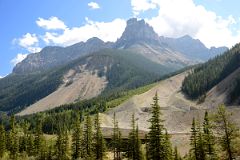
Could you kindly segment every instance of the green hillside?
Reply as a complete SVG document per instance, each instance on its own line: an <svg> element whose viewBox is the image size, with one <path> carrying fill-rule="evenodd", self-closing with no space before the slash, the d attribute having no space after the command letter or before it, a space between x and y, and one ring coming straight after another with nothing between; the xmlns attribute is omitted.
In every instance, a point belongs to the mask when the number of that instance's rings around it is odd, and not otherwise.
<svg viewBox="0 0 240 160"><path fill-rule="evenodd" d="M188 96L193 99L199 98L199 97L203 95L213 87L229 75L238 68L240 67L240 44L237 44L231 49L223 54L216 57L216 58L212 59L205 63L200 65L191 71L191 72L185 79L182 86L182 91ZM240 93L234 90L230 95L233 95L236 99ZM232 88L240 88L238 87L237 87L238 81L236 81L236 85L237 86Z"/></svg>
<svg viewBox="0 0 240 160"><path fill-rule="evenodd" d="M99 76L103 76L104 72L104 67L108 68L106 75L108 81L108 85L102 94L106 96L114 93L118 95L118 92L139 87L140 86L151 83L159 79L164 75L168 73L174 71L169 68L163 66L146 59L141 55L119 50L106 49L95 53L78 59L66 65L44 72L37 74L12 74L3 79L0 80L0 111L16 112L31 104L32 104L55 91L62 83L63 75L72 68L86 63L86 62L90 57L90 61L87 62L87 67L97 69Z"/></svg>

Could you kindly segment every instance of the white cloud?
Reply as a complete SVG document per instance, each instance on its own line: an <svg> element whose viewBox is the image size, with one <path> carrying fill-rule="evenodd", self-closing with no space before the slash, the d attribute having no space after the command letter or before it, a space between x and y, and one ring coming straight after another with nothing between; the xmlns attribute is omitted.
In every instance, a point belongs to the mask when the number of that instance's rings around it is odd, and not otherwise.
<svg viewBox="0 0 240 160"><path fill-rule="evenodd" d="M36 22L38 26L47 30L56 30L60 29L63 30L67 28L63 21L62 21L56 17L51 17L48 19L38 18L38 20Z"/></svg>
<svg viewBox="0 0 240 160"><path fill-rule="evenodd" d="M148 4L157 4L159 9L158 16L146 19L149 24L153 26L154 30L161 36L175 37L179 37L187 34L193 37L201 40L207 47L214 46L221 46L225 45L230 47L239 41L240 37L240 34L234 34L232 30L231 31L231 26L237 23L233 16L230 16L226 18L219 16L214 12L207 10L203 6L194 4L193 0L153 0L149 1L145 0ZM133 6L133 11L136 10ZM132 0L133 3L136 0ZM238 30L240 31L240 27Z"/></svg>
<svg viewBox="0 0 240 160"><path fill-rule="evenodd" d="M2 77L4 76L0 76L0 79L4 78Z"/></svg>
<svg viewBox="0 0 240 160"><path fill-rule="evenodd" d="M110 22L102 22L92 21L87 18L86 19L86 24L82 26L79 27L67 28L64 30L63 34L59 34L52 32L46 32L43 38L43 39L47 44L52 43L56 45L67 46L81 41L85 41L93 37L97 37L103 40L104 41L115 41L120 37L124 30L126 25L126 21L122 19L116 19Z"/></svg>
<svg viewBox="0 0 240 160"><path fill-rule="evenodd" d="M94 2L89 2L88 5L91 9L99 9L100 7L98 3Z"/></svg>
<svg viewBox="0 0 240 160"><path fill-rule="evenodd" d="M28 33L24 35L23 36L23 37L18 40L20 46L24 47L25 48L26 48L30 46L34 45L39 42L37 37L36 34L32 34Z"/></svg>
<svg viewBox="0 0 240 160"><path fill-rule="evenodd" d="M20 54L16 54L18 55L13 59L11 61L12 64L15 65L22 61L23 60L27 57L27 54L26 54L18 53Z"/></svg>
<svg viewBox="0 0 240 160"><path fill-rule="evenodd" d="M13 44L17 43L20 46L27 50L28 52L33 53L39 52L42 49L38 46L39 40L36 34L32 34L28 33L24 35L21 38L17 39L16 38L13 40Z"/></svg>
<svg viewBox="0 0 240 160"><path fill-rule="evenodd" d="M150 0L131 0L131 4L133 11L134 16L136 16L140 14L142 12L146 11L150 9L154 9L158 6L157 5L154 1Z"/></svg>

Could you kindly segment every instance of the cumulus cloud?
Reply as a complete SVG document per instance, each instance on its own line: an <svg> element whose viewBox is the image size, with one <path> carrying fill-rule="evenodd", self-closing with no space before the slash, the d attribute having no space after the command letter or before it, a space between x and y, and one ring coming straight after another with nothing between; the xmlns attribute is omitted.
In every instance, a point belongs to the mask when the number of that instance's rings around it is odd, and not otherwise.
<svg viewBox="0 0 240 160"><path fill-rule="evenodd" d="M13 41L14 44L18 43L17 44L27 50L28 52L33 53L39 52L42 49L39 46L39 40L36 34L34 34L26 33L26 34L22 36L23 37L17 39L16 37Z"/></svg>
<svg viewBox="0 0 240 160"><path fill-rule="evenodd" d="M153 26L154 30L161 36L175 37L179 37L187 34L193 37L201 40L207 47L214 46L221 46L225 45L230 47L239 41L240 37L240 32L234 33L230 26L240 22L230 15L229 17L225 18L219 16L214 12L208 10L201 5L197 5L191 0L140 0L148 6L156 4L158 9L158 16L146 19L149 24ZM147 7L144 9L138 8L140 9L136 9L136 5L133 5L133 11L138 10L136 11L140 11L149 10L155 7ZM137 0L132 0L132 5L133 3Z"/></svg>
<svg viewBox="0 0 240 160"><path fill-rule="evenodd" d="M26 54L18 53L20 54L16 54L18 55L13 59L11 61L12 64L15 65L22 61L23 60L27 57L27 54Z"/></svg>
<svg viewBox="0 0 240 160"><path fill-rule="evenodd" d="M154 1L150 0L131 0L131 4L133 11L134 16L136 16L140 14L142 12L146 11L150 9L154 9L158 6L157 5Z"/></svg>
<svg viewBox="0 0 240 160"><path fill-rule="evenodd" d="M44 36L43 35L43 39L47 44L52 43L56 45L67 46L81 41L85 41L93 37L97 37L103 40L104 41L115 41L120 37L124 30L126 25L126 21L122 19L116 19L110 22L101 22L89 20L90 19L86 18L86 22L83 26L70 28L66 28L62 34L58 34L53 32L46 32Z"/></svg>
<svg viewBox="0 0 240 160"><path fill-rule="evenodd" d="M99 9L100 7L98 3L94 2L89 2L88 5L91 9Z"/></svg>
<svg viewBox="0 0 240 160"><path fill-rule="evenodd" d="M51 17L48 19L38 18L38 20L36 22L38 26L47 30L62 30L66 29L66 26L63 21L62 21L57 17Z"/></svg>
<svg viewBox="0 0 240 160"><path fill-rule="evenodd" d="M18 43L19 41L19 45L25 48L29 47L30 46L34 45L39 42L37 37L36 34L32 34L28 33L24 35L23 34L22 38L19 38Z"/></svg>

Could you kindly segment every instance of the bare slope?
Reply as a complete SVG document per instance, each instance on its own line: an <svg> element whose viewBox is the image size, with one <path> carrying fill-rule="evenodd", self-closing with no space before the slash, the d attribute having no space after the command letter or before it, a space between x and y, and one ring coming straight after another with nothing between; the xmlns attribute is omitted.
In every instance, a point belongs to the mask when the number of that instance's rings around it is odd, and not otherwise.
<svg viewBox="0 0 240 160"><path fill-rule="evenodd" d="M113 114L115 111L120 128L130 128L131 121L131 115L135 112L136 119L140 129L147 131L149 126L148 120L150 117L150 111L152 100L156 92L158 93L159 101L162 113L162 117L165 121L165 125L169 132L173 134L188 133L190 130L192 119L194 117L201 119L206 109L214 109L220 104L226 102L225 98L227 95L230 87L229 85L240 71L239 69L229 76L207 93L207 97L204 103L200 104L199 105L196 101L192 101L186 98L181 91L181 85L184 78L187 74L187 72L182 73L174 76L165 80L159 82L155 87L144 93L139 95L134 96L120 105L110 110L102 115L103 127L112 127L112 120ZM237 114L239 109L234 109L234 112ZM234 106L230 106L230 111L233 110ZM237 117L235 121L239 121Z"/></svg>
<svg viewBox="0 0 240 160"><path fill-rule="evenodd" d="M170 133L186 133L190 129L189 126L190 126L192 117L198 113L197 107L195 103L188 100L184 97L180 91L181 84L183 80L187 73L185 72L180 74L159 82L159 84L150 90L140 95L134 96L127 101L115 108L105 113L102 117L104 127L112 127L112 117L114 112L116 112L116 116L119 122L119 128L126 128L130 127L130 121L132 113L136 113L135 114L140 130L148 130L148 122L147 122L150 117L150 109L152 101L152 97L158 92L159 98L159 102L162 109L163 118L168 129Z"/></svg>
<svg viewBox="0 0 240 160"><path fill-rule="evenodd" d="M18 114L19 115L25 115L34 113L51 109L64 104L68 104L73 102L77 100L81 100L88 99L95 97L101 93L105 88L107 84L106 78L105 76L100 78L97 74L97 71L93 72L95 71L86 70L84 66L79 66L82 72L78 73L77 74L76 70L71 69L64 77L64 84L63 84L54 92L30 106L25 109Z"/></svg>
<svg viewBox="0 0 240 160"><path fill-rule="evenodd" d="M159 103L161 108L162 115L162 119L165 120L164 124L168 131L171 135L171 139L173 146L177 146L182 156L186 154L190 148L189 143L189 136L192 120L194 116L197 119L202 120L206 109L210 109L209 112L215 112L215 107L223 102L229 88L228 84L231 84L232 80L240 70L240 69L236 71L207 93L206 103L199 104L195 101L188 100L180 91L182 82L184 78L187 74L187 72L182 73L162 81L161 81L154 87L148 91L142 94L134 96L125 102L118 106L112 109L105 113L101 114L101 118L103 127L109 128L113 127L112 120L114 112L116 113L116 118L118 121L119 127L123 129L131 129L131 115L135 113L136 120L140 130L144 131L148 131L149 125L148 121L151 115L150 110L152 99L156 92L158 92L159 99ZM240 120L239 116L240 112L240 108L229 106L228 110L234 114L232 118L240 127ZM214 100L214 108L212 104Z"/></svg>
<svg viewBox="0 0 240 160"><path fill-rule="evenodd" d="M218 84L215 86L207 93L205 101L202 105L207 106L210 108L211 108L220 104L227 103L228 99L228 96L231 91L235 80L240 74L240 68L239 68L236 70L223 80Z"/></svg>

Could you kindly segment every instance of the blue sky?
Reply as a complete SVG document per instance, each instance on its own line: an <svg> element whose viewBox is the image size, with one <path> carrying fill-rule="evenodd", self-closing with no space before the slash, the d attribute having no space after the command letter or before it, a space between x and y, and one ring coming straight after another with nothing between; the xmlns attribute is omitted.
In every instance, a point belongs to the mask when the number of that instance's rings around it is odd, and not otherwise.
<svg viewBox="0 0 240 160"><path fill-rule="evenodd" d="M89 38L96 36L106 41L114 41L121 36L126 24L126 20L132 17L143 18L150 24L159 35L171 37L179 37L188 34L195 38L200 39L207 47L214 46L226 46L230 47L239 41L240 35L240 14L238 7L240 3L236 0L120 0L42 0L0 0L0 19L1 23L0 34L0 77L11 73L13 67L17 63L24 59L30 52L37 52L47 45L52 45L67 46L81 41L85 41Z"/></svg>

